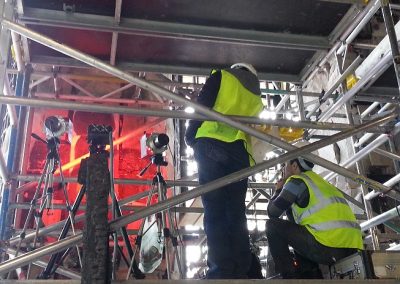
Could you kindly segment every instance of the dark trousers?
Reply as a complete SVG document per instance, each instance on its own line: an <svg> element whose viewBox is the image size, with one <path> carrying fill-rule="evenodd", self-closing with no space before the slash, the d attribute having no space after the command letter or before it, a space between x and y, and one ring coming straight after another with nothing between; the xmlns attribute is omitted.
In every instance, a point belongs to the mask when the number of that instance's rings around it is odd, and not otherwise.
<svg viewBox="0 0 400 284"><path fill-rule="evenodd" d="M204 228L207 236L208 254L208 263L209 269L207 273L207 278L212 279L225 279L246 278L250 267L251 259L249 240L245 210L245 199L247 188L247 179L246 179L215 190L203 195L202 199L204 210ZM194 150L195 158L198 164L199 180L200 184L204 184L245 168L249 166L249 157L242 141L230 143L226 143L212 139L204 138L200 138L194 146Z"/></svg>
<svg viewBox="0 0 400 284"><path fill-rule="evenodd" d="M356 252L356 249L327 247L319 243L309 231L305 227L289 221L276 218L267 220L266 231L268 240L269 250L275 263L275 270L285 278L295 278L300 275L316 269L318 269L318 264L331 265L336 261L352 254ZM289 245L294 249L296 257L299 260L300 272L295 268L293 260L293 255L289 252Z"/></svg>

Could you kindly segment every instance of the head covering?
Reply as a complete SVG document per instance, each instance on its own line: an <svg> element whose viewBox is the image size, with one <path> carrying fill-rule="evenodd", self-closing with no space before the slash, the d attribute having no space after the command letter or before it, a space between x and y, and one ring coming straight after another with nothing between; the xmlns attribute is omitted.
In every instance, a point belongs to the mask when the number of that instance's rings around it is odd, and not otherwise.
<svg viewBox="0 0 400 284"><path fill-rule="evenodd" d="M299 163L303 169L307 171L312 170L313 166L308 165L304 159L300 157L298 159Z"/></svg>
<svg viewBox="0 0 400 284"><path fill-rule="evenodd" d="M255 68L250 64L246 63L236 63L231 66L231 69L242 68L243 68L254 74L256 76L257 76L257 72Z"/></svg>

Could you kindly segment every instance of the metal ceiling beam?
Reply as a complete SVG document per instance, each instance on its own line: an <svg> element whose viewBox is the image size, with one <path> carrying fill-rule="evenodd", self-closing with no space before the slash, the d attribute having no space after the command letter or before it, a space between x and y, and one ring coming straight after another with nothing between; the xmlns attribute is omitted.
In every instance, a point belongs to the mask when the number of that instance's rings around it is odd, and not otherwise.
<svg viewBox="0 0 400 284"><path fill-rule="evenodd" d="M57 72L57 77L64 77L68 78L72 80L83 81L90 81L106 83L117 84L126 84L126 81L115 77L111 77L102 75L97 75L93 74L88 76L87 71L85 74L69 73L64 72L60 71L62 72ZM173 81L165 81L161 80L145 79L159 85L167 87L183 87L195 89L201 89L203 86L203 84L197 83L185 83ZM31 80L44 80L43 77L53 77L55 73L51 72L33 70L31 74ZM15 69L7 69L7 74L18 74L18 71ZM34 86L43 82L38 83L34 82L28 87L32 88ZM319 95L314 95L317 97Z"/></svg>
<svg viewBox="0 0 400 284"><path fill-rule="evenodd" d="M350 34L343 40L342 39L342 44L340 48L337 50L337 54L342 54L345 50L346 49L348 44L352 43L354 39L355 39L365 26L372 18L379 9L381 6L381 1L379 0L372 0L368 5L360 14L363 15L363 16L359 22L354 28ZM358 22L356 18L354 22L354 24Z"/></svg>
<svg viewBox="0 0 400 284"><path fill-rule="evenodd" d="M46 93L36 92L32 97L38 98L58 100L65 101L89 102L105 103L114 104L124 104L128 105L147 106L151 106L157 108L161 108L166 106L156 101L144 100L131 99L115 98L107 98L83 96L69 93L67 94Z"/></svg>
<svg viewBox="0 0 400 284"><path fill-rule="evenodd" d="M345 4L354 4L363 5L365 6L368 1L362 0L319 0L317 1L326 2L338 3Z"/></svg>
<svg viewBox="0 0 400 284"><path fill-rule="evenodd" d="M135 86L135 85L131 83L132 84L127 84L106 94L101 96L102 99L105 99L113 96L118 95L123 91L124 91L134 86Z"/></svg>
<svg viewBox="0 0 400 284"><path fill-rule="evenodd" d="M25 62L28 63L30 62L30 55L29 46L27 38L23 37L21 39L23 51L23 54ZM15 3L18 15L23 15L24 13L24 7L22 2L24 1L20 0L16 0L16 5Z"/></svg>
<svg viewBox="0 0 400 284"><path fill-rule="evenodd" d="M337 43L331 49L331 51L317 51L314 55L303 68L300 72L299 77L303 80L305 80L313 70L317 70L317 66L321 66L325 63L321 63L327 59L325 58L330 56L333 52L335 50L339 47L340 43L337 41L340 36L346 32L347 27L351 26L355 18L360 12L359 5L353 5L346 13L330 34L328 37L329 43Z"/></svg>
<svg viewBox="0 0 400 284"><path fill-rule="evenodd" d="M188 99L179 96L167 90L121 70L99 60L92 56L83 53L77 50L57 42L48 37L26 28L13 22L3 19L2 23L3 27L10 29L18 33L64 54L75 58L90 65L110 74L114 75L147 90L158 94L175 102L194 108L196 112L208 118L223 122L229 125L245 132L261 140L288 151L298 149L289 143L270 135L257 130L247 125L234 120ZM365 184L380 191L388 191L389 188L368 178L362 177L335 164L309 152L303 156L311 161L344 176L352 179L358 183ZM358 126L357 131L365 130ZM3 96L3 99L8 98ZM336 136L334 134L332 138Z"/></svg>
<svg viewBox="0 0 400 284"><path fill-rule="evenodd" d="M343 33L338 37L336 42L323 59L319 61L316 67L315 64L310 64L303 69L300 73L300 78L303 83L303 87L306 87L310 80L311 80L318 70L329 58L331 56L342 46L346 43L347 44L351 43L352 41L358 34L367 22L369 22L376 12L380 7L380 0L374 0L370 1L366 7L356 15L351 23Z"/></svg>
<svg viewBox="0 0 400 284"><path fill-rule="evenodd" d="M29 88L30 90L34 87L50 79L51 77L51 75L47 76L45 76L33 82L29 85Z"/></svg>
<svg viewBox="0 0 400 284"><path fill-rule="evenodd" d="M117 32L113 32L112 34L112 38L110 54L110 63L111 65L115 65L116 56L117 50L118 37L118 33ZM117 27L120 23L121 16L122 0L116 0L116 3L114 21L114 22Z"/></svg>
<svg viewBox="0 0 400 284"><path fill-rule="evenodd" d="M210 70L213 66L207 67L199 67L191 66L193 67L173 65L142 63L119 62L116 66L119 69L131 72L150 72L155 73L178 74L186 75L209 76ZM48 56L32 56L31 63L39 65L55 66L77 68L93 68L86 64L72 58ZM290 82L296 84L300 83L299 79L297 75L276 73L257 72L260 80L287 82Z"/></svg>
<svg viewBox="0 0 400 284"><path fill-rule="evenodd" d="M190 114L183 111L161 109L139 108L135 108L132 106L119 106L96 104L88 102L84 103L80 102L74 102L55 100L29 98L9 97L0 95L0 103L7 104L56 109L66 109L80 111L86 111L102 113L123 114L129 115L144 116L158 117L182 119L186 119L207 120L214 121L216 118L208 118L200 114ZM347 130L353 128L347 124L331 123L323 123L308 121L295 121L283 119L272 120L270 119L261 119L257 117L227 116L225 117L248 124L273 125L277 126L312 129L337 130ZM367 130L376 132L380 128L371 128Z"/></svg>
<svg viewBox="0 0 400 284"><path fill-rule="evenodd" d="M400 98L398 98L398 89L393 87L371 87L354 96L353 100L369 102L392 103L400 103ZM57 72L58 77L65 77L74 80L93 81L119 84L127 82L115 77L100 76L83 74L76 74ZM152 80L146 79L149 81L158 85L166 87L170 86L191 88L198 89L202 88L203 84L193 83L182 83L180 82ZM33 70L31 77L39 80L34 82L30 85L30 88L43 82L53 76L52 72ZM262 89L262 93L282 95L288 94L289 95L296 96L296 92L284 90ZM313 97L317 98L322 94L315 92L301 92L302 97ZM7 74L16 74L18 73L16 69L7 69Z"/></svg>
<svg viewBox="0 0 400 284"><path fill-rule="evenodd" d="M122 18L119 26L115 26L115 19L114 17L77 13L66 13L61 11L31 8L26 8L23 15L20 15L19 22L24 24L50 26L110 32L115 32L136 35L142 35L182 39L193 39L207 41L232 43L245 45L260 46L304 50L322 50L329 49L331 45L326 37L284 33L269 32L240 29L235 29L211 26L204 26L169 22L153 21L140 19Z"/></svg>
<svg viewBox="0 0 400 284"><path fill-rule="evenodd" d="M96 97L96 96L87 90L83 87L73 81L69 79L64 77L63 79L62 77L62 79L73 87L74 87L80 91L88 96L92 97ZM56 87L55 89L57 89Z"/></svg>
<svg viewBox="0 0 400 284"><path fill-rule="evenodd" d="M364 8L360 5L355 4L350 7L346 13L332 31L328 37L328 40L332 43L336 42L341 35L347 30L347 27L351 26L351 25L354 20L354 19L360 12L360 11Z"/></svg>

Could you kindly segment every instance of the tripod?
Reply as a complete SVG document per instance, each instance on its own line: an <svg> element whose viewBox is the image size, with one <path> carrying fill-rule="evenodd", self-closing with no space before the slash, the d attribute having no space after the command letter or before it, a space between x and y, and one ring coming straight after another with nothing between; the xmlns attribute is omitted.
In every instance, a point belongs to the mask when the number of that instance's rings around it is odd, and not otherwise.
<svg viewBox="0 0 400 284"><path fill-rule="evenodd" d="M33 214L35 217L35 221L36 225L35 236L32 249L35 249L37 243L39 227L41 226L43 213L45 209L52 209L52 201L54 189L53 186L54 174L59 164L61 167L61 163L58 151L60 140L54 136L46 140L33 133L32 137L46 144L48 151L45 164L37 186L29 208L29 210L20 236L20 240L17 246L16 255L17 256L20 250L23 241L26 235L26 231ZM63 176L62 171L60 171L62 182L62 186L69 214L69 220L71 220L73 225L73 217L71 213ZM41 203L38 211L34 211L37 204L38 199L43 183L44 185L41 197L40 196ZM27 276L29 280L31 265L29 264ZM76 231L72 225L74 235ZM80 258L79 251L78 252L79 259Z"/></svg>
<svg viewBox="0 0 400 284"><path fill-rule="evenodd" d="M89 175L89 164L98 164L101 171L104 173L108 173L107 160L109 156L109 152L105 150L106 144L109 144L103 139L92 139L89 148L90 154L89 158L82 159L78 174L78 183L82 185L81 189L71 209L71 213L74 217L78 210L84 195L87 194L87 183ZM58 267L62 264L70 249L65 250L67 251L57 253L52 255L45 270L41 274L39 278L44 279L50 278L56 271ZM121 227L121 234L123 238L130 256L131 258L133 255L133 250L130 244L127 231L125 227ZM58 240L65 239L72 224L68 218L65 223ZM109 188L105 188L106 194L111 193L114 204L116 216L119 217L122 215L120 207L119 207L113 192L109 192ZM144 274L140 271L135 262L133 262L132 271L135 278L140 279L144 279ZM98 126L99 136L104 132L110 131L109 130L105 130ZM119 247L121 254L129 266L129 261L125 259L121 249ZM98 188L99 192L102 189ZM112 137L110 139L112 142Z"/></svg>
<svg viewBox="0 0 400 284"><path fill-rule="evenodd" d="M171 240L178 266L181 278L182 278L182 271L180 259L177 249L178 243L177 236L178 234L173 221L170 210L169 210L156 213L156 220L158 228L158 232L159 240L163 240L164 244L165 255L167 270L167 275L168 279L171 279L170 256L168 245L168 240ZM167 186L161 172L161 166L167 166L168 164L164 159L161 153L157 153L152 156L151 161L139 174L141 177L152 164L156 165L157 171L152 182L152 188L149 193L146 204L146 206L150 206L151 199L154 194L158 194L158 202L166 200ZM135 255L140 247L142 242L145 220L143 220L140 226L136 240L136 244ZM130 270L129 268L126 278L128 281L130 274ZM132 267L134 258L132 258ZM170 229L168 226L169 222Z"/></svg>

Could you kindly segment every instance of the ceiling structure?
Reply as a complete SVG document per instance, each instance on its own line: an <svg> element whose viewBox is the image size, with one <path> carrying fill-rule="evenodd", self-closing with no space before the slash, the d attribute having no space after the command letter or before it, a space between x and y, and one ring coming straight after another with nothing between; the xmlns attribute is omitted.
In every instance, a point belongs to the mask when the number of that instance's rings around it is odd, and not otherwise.
<svg viewBox="0 0 400 284"><path fill-rule="evenodd" d="M226 0L203 1L157 0L124 0L48 0L17 0L15 21L30 29L123 70L131 72L150 81L156 81L166 87L193 87L196 91L203 85L198 82L188 83L167 81L165 74L199 76L205 76L214 68L225 68L236 62L247 62L253 64L259 73L259 78L276 86L277 82L303 83L324 66L324 60L327 54L334 54L343 43L345 50L356 51L366 55L378 44L371 40L371 25L367 25L350 43L345 42L361 20L369 21L374 14L380 14L378 1L370 1L368 5L362 0L284 0L274 1L256 0L252 1ZM78 91L82 96L74 106L80 110L79 102L86 103L85 108L90 109L90 102L104 103L103 113L132 114L138 110L133 107L129 110L120 106L140 103L139 107L159 107L152 113L164 118L173 113L161 112L161 108L171 106L169 101L162 98L162 94L153 94L152 100L138 100L139 87L130 94L123 93L128 89L134 87L134 83L123 85L123 80L87 71L88 65L32 40L21 37L23 64L32 63L34 80L30 84L30 90L53 78L55 93L37 92L36 97L49 99L49 107L68 109L72 105L64 102L73 99ZM374 84L374 88L364 88L354 97L362 101L399 102L395 73L392 66ZM60 81L71 85L76 93L58 93L56 89ZM162 118L143 125L130 125L132 131L136 128L141 134L146 126L159 123ZM99 82L110 84L110 89L97 90L104 87ZM186 95L184 89L173 89L175 93ZM319 93L304 93L304 96L318 97ZM8 74L14 74L18 71L9 67ZM383 95L382 87L389 87ZM93 104L93 113L98 105ZM329 126L320 124L321 129Z"/></svg>
<svg viewBox="0 0 400 284"><path fill-rule="evenodd" d="M259 0L249 3L237 0L232 1L218 0L205 4L200 1L111 1L50 1L26 0L21 3L17 21L24 24L29 28L53 39L129 71L160 72L176 74L207 75L211 68L224 68L236 62L248 62L254 65L260 74L260 79L276 81L286 81L299 82L302 75L318 56L330 49L345 25L361 7L335 1L287 0L277 1L265 1ZM81 64L35 42L28 43L30 62L51 65L80 66Z"/></svg>

